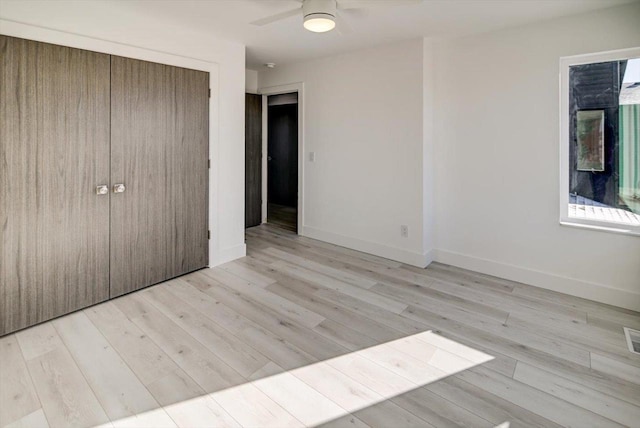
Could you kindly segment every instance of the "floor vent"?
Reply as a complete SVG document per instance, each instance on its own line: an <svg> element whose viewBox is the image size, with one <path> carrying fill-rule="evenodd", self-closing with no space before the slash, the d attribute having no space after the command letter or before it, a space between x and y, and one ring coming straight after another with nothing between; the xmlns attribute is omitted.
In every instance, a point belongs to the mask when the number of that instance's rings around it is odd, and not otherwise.
<svg viewBox="0 0 640 428"><path fill-rule="evenodd" d="M624 327L625 334L629 350L634 353L640 354L640 331L631 329L626 327Z"/></svg>

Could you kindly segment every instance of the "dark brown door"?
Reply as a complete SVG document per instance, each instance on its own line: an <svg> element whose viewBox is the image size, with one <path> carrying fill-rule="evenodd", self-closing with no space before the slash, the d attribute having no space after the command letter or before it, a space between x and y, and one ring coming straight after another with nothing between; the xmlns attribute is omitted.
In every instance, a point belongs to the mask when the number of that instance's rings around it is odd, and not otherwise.
<svg viewBox="0 0 640 428"><path fill-rule="evenodd" d="M261 224L262 218L262 95L246 94L245 99L245 213L245 228L252 227Z"/></svg>
<svg viewBox="0 0 640 428"><path fill-rule="evenodd" d="M0 37L0 335L23 328L107 299L109 295L109 195L96 195L96 186L109 185L109 56L101 54L4 36Z"/></svg>
<svg viewBox="0 0 640 428"><path fill-rule="evenodd" d="M111 158L111 184L124 184L124 192L111 194L111 298L205 267L208 262L208 104L209 77L208 73L113 56L111 65L112 81Z"/></svg>

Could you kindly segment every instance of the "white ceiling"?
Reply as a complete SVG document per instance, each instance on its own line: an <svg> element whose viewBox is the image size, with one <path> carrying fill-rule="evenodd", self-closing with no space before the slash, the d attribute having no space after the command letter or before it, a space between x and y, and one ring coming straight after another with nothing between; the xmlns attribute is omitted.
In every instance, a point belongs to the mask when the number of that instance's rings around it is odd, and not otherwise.
<svg viewBox="0 0 640 428"><path fill-rule="evenodd" d="M247 68L258 69L268 62L279 64L301 61L395 41L417 37L460 35L482 32L502 28L629 3L636 0L425 0L418 4L342 11L344 19L353 28L351 33L342 35L335 31L322 34L311 33L302 28L302 16L296 16L262 27L250 25L252 21L301 6L294 0L201 0L163 1L132 0L122 3L163 19L171 19L198 30L212 33L222 38L241 42L247 46Z"/></svg>
<svg viewBox="0 0 640 428"><path fill-rule="evenodd" d="M135 25L132 20L142 16L232 41L239 42L247 46L247 68L259 69L267 62L282 64L307 60L405 39L420 37L464 35L520 25L536 21L595 10L633 2L638 0L424 0L417 4L342 11L342 17L353 30L348 34L341 34L337 31L321 34L312 33L303 29L301 14L263 27L255 27L249 23L267 16L299 7L300 3L293 0L107 0L103 1L67 1L73 8L74 15L87 17L91 14L115 16L121 25ZM47 16L37 17L38 13L32 9L28 20L39 20L39 25L46 25ZM6 6L16 2L0 0ZM83 19L75 23L81 27ZM22 6L29 2L21 0Z"/></svg>

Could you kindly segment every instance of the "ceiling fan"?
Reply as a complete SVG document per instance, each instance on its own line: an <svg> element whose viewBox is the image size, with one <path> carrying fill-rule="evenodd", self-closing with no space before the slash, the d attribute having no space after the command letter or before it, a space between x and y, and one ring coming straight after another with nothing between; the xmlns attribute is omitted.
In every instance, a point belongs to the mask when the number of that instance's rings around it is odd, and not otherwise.
<svg viewBox="0 0 640 428"><path fill-rule="evenodd" d="M257 20L250 24L257 26L263 26L297 15L302 14L304 20L303 23L304 28L310 31L320 33L330 31L334 29L337 21L340 26L345 30L349 28L339 14L340 10L360 9L381 6L393 6L407 4L418 4L423 0L289 0L289 1L303 4L294 9Z"/></svg>

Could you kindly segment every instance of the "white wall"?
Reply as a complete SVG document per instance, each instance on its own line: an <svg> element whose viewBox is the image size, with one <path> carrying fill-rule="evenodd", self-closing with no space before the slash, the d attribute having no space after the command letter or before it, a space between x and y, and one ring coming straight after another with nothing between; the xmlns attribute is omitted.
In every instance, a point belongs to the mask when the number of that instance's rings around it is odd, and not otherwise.
<svg viewBox="0 0 640 428"><path fill-rule="evenodd" d="M254 70L246 69L246 78L245 89L247 93L257 94L258 90L258 71Z"/></svg>
<svg viewBox="0 0 640 428"><path fill-rule="evenodd" d="M558 87L559 57L640 46L640 4L631 5L488 34L441 42L437 52L436 173L437 260L572 294L640 310L640 238L559 226L559 91Z"/></svg>
<svg viewBox="0 0 640 428"><path fill-rule="evenodd" d="M417 265L427 265L428 249L424 242L423 187L423 84L423 41L419 39L293 65L279 66L274 70L259 71L260 88L303 82L305 127L304 218L301 232L305 235ZM409 225L409 238L400 237L400 225ZM308 162L308 152L316 152L316 162Z"/></svg>
<svg viewBox="0 0 640 428"><path fill-rule="evenodd" d="M52 1L16 1L0 0L0 33L25 38L126 56L139 57L153 61L180 64L195 64L193 68L203 65L214 74L219 87L212 87L212 111L211 154L212 164L210 192L210 225L212 236L210 247L210 264L214 265L244 255L244 102L245 80L245 49L243 45L219 40L205 34L194 33L191 29L178 27L171 23L154 20L143 14L138 14L129 9L118 9L126 3Z"/></svg>

